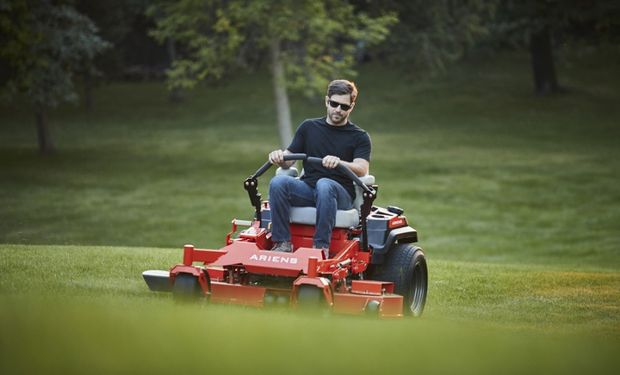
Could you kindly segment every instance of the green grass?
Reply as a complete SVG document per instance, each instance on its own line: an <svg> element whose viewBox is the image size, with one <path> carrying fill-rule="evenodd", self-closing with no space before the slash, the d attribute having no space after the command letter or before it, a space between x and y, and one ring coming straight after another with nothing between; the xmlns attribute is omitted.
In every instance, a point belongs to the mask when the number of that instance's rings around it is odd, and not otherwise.
<svg viewBox="0 0 620 375"><path fill-rule="evenodd" d="M222 245L232 217L249 218L252 211L241 181L263 163L267 153L278 145L269 79L264 73L240 77L227 86L197 89L185 104L169 104L162 83L112 84L96 90L96 108L90 113L68 106L52 114L53 130L59 152L50 157L38 157L32 115L26 106L0 107L0 373L64 372L169 372L175 369L236 372L311 373L330 371L369 373L447 373L615 373L620 364L615 357L620 347L620 158L620 94L619 55L600 54L571 57L558 66L559 77L569 92L555 97L532 97L527 58L522 55L497 57L460 66L444 77L416 80L408 71L369 65L362 68L358 82L362 93L352 119L371 133L373 148L371 170L380 185L378 205L400 205L419 234L429 261L430 281L427 309L422 319L382 322L336 317L320 319L278 310L263 311L227 306L179 306L147 290L139 274L146 269L164 269L181 260L181 246L186 243L216 248ZM294 122L322 114L321 103L293 98ZM341 354L337 358L324 355L330 349ZM264 194L268 178L261 180Z"/></svg>
<svg viewBox="0 0 620 375"><path fill-rule="evenodd" d="M180 259L179 251L171 249L64 246L5 245L0 248L0 330L0 368L5 373L61 372L80 373L86 369L98 373L165 373L181 368L185 371L284 373L316 373L317 369L341 372L374 373L378 372L407 373L413 370L425 373L559 373L614 373L619 364L618 301L620 297L620 277L617 273L556 271L541 267L526 270L519 266L432 260L428 305L423 319L390 321L379 321L356 317L314 317L280 309L264 310L199 303L191 305L176 305L169 296L150 293L138 276L143 269L164 268ZM36 352L37 361L28 360Z"/></svg>
<svg viewBox="0 0 620 375"><path fill-rule="evenodd" d="M566 68L559 73L570 93L555 97L539 98L532 96L526 60L518 56L461 67L450 75L431 81L415 81L399 72L375 66L364 67L358 82L362 91L353 119L371 132L374 149L371 169L381 187L379 205L395 204L404 208L432 254L443 259L492 262L515 262L575 265L618 269L620 259L617 255L620 214L620 159L617 145L619 137L618 76L608 63L591 69ZM252 212L241 182L265 160L266 153L278 145L268 76L246 76L226 87L196 90L186 104L169 104L162 84L110 85L97 90L95 111L90 113L68 106L52 116L59 153L46 159L36 155L32 116L26 108L3 109L0 143L0 204L7 219L0 222L0 243L147 246L175 247L190 241L205 246L220 246L231 217L248 218ZM321 104L293 100L294 121L322 114ZM263 193L268 181L262 180Z"/></svg>

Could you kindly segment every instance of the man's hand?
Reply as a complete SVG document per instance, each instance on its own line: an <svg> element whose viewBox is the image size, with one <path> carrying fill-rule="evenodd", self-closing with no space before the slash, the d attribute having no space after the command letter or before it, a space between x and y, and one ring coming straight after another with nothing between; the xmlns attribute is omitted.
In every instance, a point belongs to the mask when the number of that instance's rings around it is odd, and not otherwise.
<svg viewBox="0 0 620 375"><path fill-rule="evenodd" d="M284 161L284 155L289 154L291 153L287 150L274 150L269 154L268 159L272 164L277 165L282 168L284 169L288 169L289 167L295 163L295 161Z"/></svg>
<svg viewBox="0 0 620 375"><path fill-rule="evenodd" d="M329 155L322 158L322 164L325 168L329 169L333 169L337 167L340 163L340 158L339 158L335 156Z"/></svg>
<svg viewBox="0 0 620 375"><path fill-rule="evenodd" d="M283 163L284 159L283 160L284 155L284 151L282 150L274 150L269 154L268 159L271 163L280 166L281 163Z"/></svg>

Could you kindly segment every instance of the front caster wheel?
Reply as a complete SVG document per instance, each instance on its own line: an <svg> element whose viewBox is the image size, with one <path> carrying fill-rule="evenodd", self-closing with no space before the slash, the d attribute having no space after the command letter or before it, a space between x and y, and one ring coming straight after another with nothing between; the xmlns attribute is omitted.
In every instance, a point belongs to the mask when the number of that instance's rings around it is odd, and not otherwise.
<svg viewBox="0 0 620 375"><path fill-rule="evenodd" d="M181 273L176 276L172 290L173 295L176 300L180 300L185 301L195 299L202 295L202 289L198 280L198 278L192 275L184 273Z"/></svg>

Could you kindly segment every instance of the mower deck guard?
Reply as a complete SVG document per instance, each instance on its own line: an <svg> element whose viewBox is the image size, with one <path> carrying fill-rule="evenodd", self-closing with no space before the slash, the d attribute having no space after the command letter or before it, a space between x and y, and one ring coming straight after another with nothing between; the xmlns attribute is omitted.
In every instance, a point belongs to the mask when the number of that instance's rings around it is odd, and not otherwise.
<svg viewBox="0 0 620 375"><path fill-rule="evenodd" d="M169 271L157 270L147 270L142 273L144 279L148 286L151 291L162 292L170 292L171 290L170 275Z"/></svg>

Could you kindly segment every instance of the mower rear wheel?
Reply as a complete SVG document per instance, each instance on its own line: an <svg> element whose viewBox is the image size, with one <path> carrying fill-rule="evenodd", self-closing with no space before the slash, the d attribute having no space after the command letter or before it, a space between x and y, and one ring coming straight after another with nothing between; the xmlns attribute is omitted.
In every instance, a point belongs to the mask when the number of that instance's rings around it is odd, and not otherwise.
<svg viewBox="0 0 620 375"><path fill-rule="evenodd" d="M184 273L181 273L176 276L172 290L173 295L175 299L180 300L188 300L197 298L202 295L202 289L199 283L198 278L192 275Z"/></svg>
<svg viewBox="0 0 620 375"><path fill-rule="evenodd" d="M375 280L393 282L395 287L395 293L402 295L404 297L403 308L405 314L417 317L421 316L425 305L428 285L428 271L425 256L421 248L408 243L398 244L389 250L384 263L380 265L376 265L370 277Z"/></svg>

